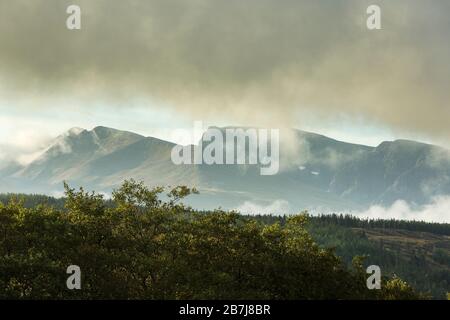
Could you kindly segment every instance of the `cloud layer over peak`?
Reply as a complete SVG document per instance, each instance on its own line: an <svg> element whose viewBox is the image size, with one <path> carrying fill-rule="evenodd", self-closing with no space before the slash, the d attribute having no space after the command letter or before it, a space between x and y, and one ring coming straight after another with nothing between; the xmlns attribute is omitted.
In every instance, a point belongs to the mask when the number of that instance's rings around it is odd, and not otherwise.
<svg viewBox="0 0 450 320"><path fill-rule="evenodd" d="M375 1L382 7L382 31L369 31L366 27L366 8L374 1L248 0L191 0L140 0L122 1L116 0L76 1L20 0L14 1L0 0L0 92L7 106L35 110L55 103L78 104L87 107L99 101L106 102L113 106L130 106L129 100L146 99L166 105L195 118L230 118L253 124L264 123L292 124L293 119L303 119L312 114L333 119L343 114L366 118L392 128L444 138L449 136L450 100L450 46L448 39L450 2L437 0L432 3L418 0ZM82 12L82 30L70 31L65 28L66 9L71 3L80 5Z"/></svg>

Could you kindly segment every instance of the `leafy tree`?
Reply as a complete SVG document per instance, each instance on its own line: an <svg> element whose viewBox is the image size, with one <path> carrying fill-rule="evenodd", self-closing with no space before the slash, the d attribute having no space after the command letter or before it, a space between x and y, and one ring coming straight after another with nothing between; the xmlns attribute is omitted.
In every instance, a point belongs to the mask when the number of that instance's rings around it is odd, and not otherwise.
<svg viewBox="0 0 450 320"><path fill-rule="evenodd" d="M182 204L182 199L198 191L182 186L167 190L161 187L150 188L133 180L128 180L114 193L111 201L105 201L101 195L71 188L65 184L66 196L64 208L41 205L26 207L23 202L13 200L4 205L0 204L0 298L17 299L392 299L416 298L420 297L407 284L398 279L387 280L386 290L367 290L365 282L366 275L359 258L351 269L335 254L334 249L324 249L316 243L307 228L310 217L305 213L269 224L243 217L235 212L214 211L206 213L196 212ZM80 266L82 274L82 290L68 290L66 286L66 268L72 264Z"/></svg>

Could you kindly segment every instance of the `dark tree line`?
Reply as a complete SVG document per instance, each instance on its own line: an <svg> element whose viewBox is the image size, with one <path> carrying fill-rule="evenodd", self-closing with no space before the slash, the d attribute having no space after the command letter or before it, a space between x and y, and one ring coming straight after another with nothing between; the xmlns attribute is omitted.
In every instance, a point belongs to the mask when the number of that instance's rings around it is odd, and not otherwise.
<svg viewBox="0 0 450 320"><path fill-rule="evenodd" d="M372 228L404 230L422 232L427 232L442 235L450 235L450 223L437 223L421 221L400 220L392 219L374 219L362 218L350 215L336 214L322 214L324 215L312 216L309 219L317 225L334 225L352 228L363 228L365 229ZM272 223L277 222L284 224L288 218L287 216L261 215L256 215L254 216L246 216L249 217L254 218L265 223Z"/></svg>

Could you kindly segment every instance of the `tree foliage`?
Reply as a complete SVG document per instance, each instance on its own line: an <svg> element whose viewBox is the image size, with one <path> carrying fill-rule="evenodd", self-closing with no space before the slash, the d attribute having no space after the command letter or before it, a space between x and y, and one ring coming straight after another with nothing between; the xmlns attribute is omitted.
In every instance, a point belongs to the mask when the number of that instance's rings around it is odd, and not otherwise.
<svg viewBox="0 0 450 320"><path fill-rule="evenodd" d="M159 187L149 189L141 183L129 180L113 193L112 203L107 204L101 195L71 188L65 184L66 194L65 208L61 209L46 205L27 207L21 201L13 200L4 205L0 203L0 298L19 299L391 299L420 297L401 279L384 280L382 290L367 290L366 275L360 260L356 259L353 267L349 269L331 249L324 249L317 245L307 230L308 216L303 214L286 219L285 223L264 224L252 219L245 218L234 212L215 211L208 213L193 212L180 201L195 191L183 186L169 190ZM82 290L68 290L66 286L66 268L70 265L79 265L82 273Z"/></svg>

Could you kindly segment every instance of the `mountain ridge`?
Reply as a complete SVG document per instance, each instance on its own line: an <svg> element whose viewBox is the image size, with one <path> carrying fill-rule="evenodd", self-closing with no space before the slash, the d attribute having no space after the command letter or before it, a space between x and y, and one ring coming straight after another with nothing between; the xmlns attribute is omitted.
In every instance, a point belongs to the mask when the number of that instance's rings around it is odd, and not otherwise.
<svg viewBox="0 0 450 320"><path fill-rule="evenodd" d="M358 209L375 204L389 205L400 199L419 205L427 203L435 196L450 194L450 153L447 149L429 144L403 139L382 142L376 147L349 143L333 139L326 136L296 129L283 130L280 134L280 172L273 176L260 176L258 165L173 165L170 156L174 143L156 138L97 125L91 130L72 128L56 138L39 157L27 165L18 167L8 166L0 171L1 192L55 193L61 191L63 180L74 186L83 186L88 189L109 193L125 179L134 178L152 186L159 185L186 185L198 188L201 192L200 196L193 198L192 205L201 209L209 209L214 207L235 208L246 202L253 202L265 205L278 201L285 201L293 211L308 208L327 208L331 210L347 210ZM241 127L209 127L222 130Z"/></svg>

